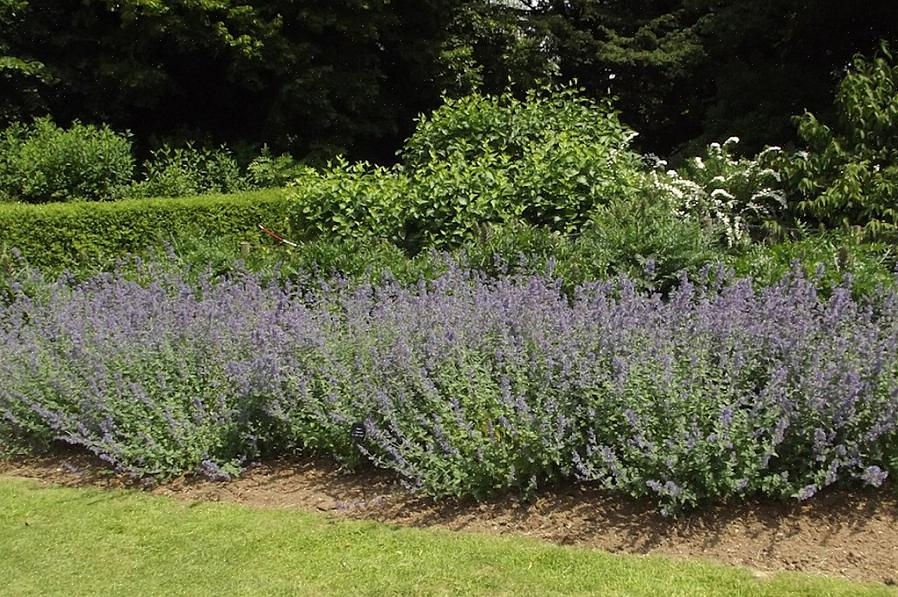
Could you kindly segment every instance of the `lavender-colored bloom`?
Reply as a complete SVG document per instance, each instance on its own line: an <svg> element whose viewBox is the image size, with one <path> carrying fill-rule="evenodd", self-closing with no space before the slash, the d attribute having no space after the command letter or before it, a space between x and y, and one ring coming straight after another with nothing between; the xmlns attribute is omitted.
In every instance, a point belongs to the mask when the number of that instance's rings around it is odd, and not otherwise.
<svg viewBox="0 0 898 597"><path fill-rule="evenodd" d="M231 477L228 473L222 470L217 463L207 458L201 461L200 466L200 472L206 477L215 481L228 481Z"/></svg>
<svg viewBox="0 0 898 597"><path fill-rule="evenodd" d="M733 408L731 405L727 405L722 411L719 418L721 424L725 427L729 427L733 420Z"/></svg>
<svg viewBox="0 0 898 597"><path fill-rule="evenodd" d="M883 470L877 466L873 465L865 468L861 478L867 483L875 487L880 487L886 480L889 474L888 472Z"/></svg>
<svg viewBox="0 0 898 597"><path fill-rule="evenodd" d="M804 487L797 493L796 497L801 501L805 501L811 498L816 494L818 489L816 485L812 484Z"/></svg>
<svg viewBox="0 0 898 597"><path fill-rule="evenodd" d="M737 493L766 486L774 497L809 497L830 483L882 484L892 471L879 455L895 454L898 434L898 292L856 301L847 286L825 299L799 273L767 289L708 269L709 284L685 279L665 297L641 291L628 279L588 282L566 292L549 276L507 274L493 279L446 262L446 274L409 287L389 278L377 282L305 276L297 283L276 283L245 272L216 279L201 274L198 279L145 264L144 285L112 272L79 283L72 279L48 282L31 297L20 286L0 309L0 432L4 441L66 442L101 456L115 467L154 477L201 470L212 476L260 456L312 452L333 456L350 466L366 458L433 495L479 495L498 489L526 489L547 480L587 479L636 497L652 491L667 508L721 496L721 487ZM365 438L350 438L350 431L361 422Z"/></svg>

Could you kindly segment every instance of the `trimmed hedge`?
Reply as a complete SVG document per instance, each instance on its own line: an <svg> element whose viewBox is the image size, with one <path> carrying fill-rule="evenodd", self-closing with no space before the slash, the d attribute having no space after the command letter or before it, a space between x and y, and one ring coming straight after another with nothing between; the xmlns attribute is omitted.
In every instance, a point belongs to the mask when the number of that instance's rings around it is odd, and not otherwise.
<svg viewBox="0 0 898 597"><path fill-rule="evenodd" d="M88 265L107 266L126 255L139 252L162 241L196 235L219 237L223 236L258 235L257 225L262 223L287 234L299 229L289 207L295 204L286 197L284 189L270 189L227 195L209 195L172 199L141 199L112 202L84 202L37 205L16 204L0 205L0 249L6 251L16 248L30 265L53 271Z"/></svg>

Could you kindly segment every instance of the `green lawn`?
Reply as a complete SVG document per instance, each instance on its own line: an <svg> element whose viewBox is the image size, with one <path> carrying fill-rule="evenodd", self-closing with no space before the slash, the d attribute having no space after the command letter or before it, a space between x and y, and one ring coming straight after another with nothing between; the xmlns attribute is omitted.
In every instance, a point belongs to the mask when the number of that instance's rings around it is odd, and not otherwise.
<svg viewBox="0 0 898 597"><path fill-rule="evenodd" d="M333 520L324 516L293 511L258 509L223 503L191 504L141 493L42 487L33 482L0 478L0 593L7 595L161 595L266 595L510 594L529 595L576 594L607 595L896 595L887 589L793 574L758 580L748 571L706 563L677 561L658 557L618 556L582 549L558 547L532 540L396 528L380 524Z"/></svg>

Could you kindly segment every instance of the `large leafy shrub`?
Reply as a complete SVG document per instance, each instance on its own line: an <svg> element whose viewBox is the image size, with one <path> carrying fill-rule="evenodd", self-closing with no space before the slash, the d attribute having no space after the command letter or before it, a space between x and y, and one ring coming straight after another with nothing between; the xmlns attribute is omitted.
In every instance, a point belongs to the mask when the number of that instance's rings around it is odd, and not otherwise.
<svg viewBox="0 0 898 597"><path fill-rule="evenodd" d="M463 175L468 171L473 184L482 183L486 169L505 179L496 183L500 191L492 193L473 188L470 192L493 199L504 216L563 231L576 231L589 220L593 208L610 200L632 195L638 163L635 155L626 148L635 133L622 124L610 106L596 104L580 96L575 88L531 90L522 101L508 93L498 96L471 95L457 100L450 99L430 116L420 119L416 130L401 150L404 165L426 179L434 170L437 176L448 168ZM436 203L438 209L460 212L474 221L483 214L468 213L452 200L455 195L464 195L462 188L453 193L447 191ZM428 204L429 195L425 192L419 199L422 204Z"/></svg>
<svg viewBox="0 0 898 597"><path fill-rule="evenodd" d="M90 200L110 200L122 196L133 175L134 161L129 135L115 132L105 125L100 127L75 122L67 129L60 128L48 118L40 118L29 125L13 124L0 134L0 194L9 200L36 203L79 199Z"/></svg>
<svg viewBox="0 0 898 597"><path fill-rule="evenodd" d="M808 150L798 153L784 165L798 212L826 226L860 226L872 233L894 233L898 226L898 65L887 47L883 46L880 54L870 60L857 56L839 86L836 98L837 120L829 125L823 123L810 113L797 119L799 133Z"/></svg>
<svg viewBox="0 0 898 597"><path fill-rule="evenodd" d="M486 153L499 153L519 160L529 152L564 133L571 135L588 144L601 144L610 149L623 148L635 134L619 121L616 113L606 104L598 105L580 95L575 88L550 88L529 91L524 99L518 99L509 93L493 96L475 93L459 99L447 98L441 107L428 116L419 118L415 132L407 139L400 153L403 163L410 168L421 167L433 161L442 161L459 152L466 160L475 161Z"/></svg>
<svg viewBox="0 0 898 597"><path fill-rule="evenodd" d="M486 152L473 161L466 160L461 153L451 154L446 159L435 161L414 170L409 176L410 191L402 212L405 245L413 252L425 247L457 247L466 240L477 236L485 227L524 219L527 205L513 179L512 165L508 157L499 153Z"/></svg>
<svg viewBox="0 0 898 597"><path fill-rule="evenodd" d="M0 442L75 445L133 474L169 476L192 470L216 477L236 471L246 459L301 453L328 454L352 465L364 457L399 474L411 486L437 496L479 496L513 487L525 492L547 482L586 480L635 497L652 497L669 512L711 499L758 494L803 500L836 483L882 484L898 467L898 295L891 291L868 301L854 301L847 286L823 299L803 276L788 278L770 288L756 289L749 279L695 285L685 281L664 298L654 290L638 291L628 279L582 284L566 295L550 276L504 276L494 279L452 267L430 283L407 286L388 281L353 285L339 277L298 285L266 284L250 274L193 282L176 273L148 270L144 286L112 273L76 285L52 284L39 297L14 289L13 301L0 309ZM355 441L348 431L360 423L365 437Z"/></svg>
<svg viewBox="0 0 898 597"><path fill-rule="evenodd" d="M404 238L404 224L411 193L408 178L394 170L378 167L362 162L351 164L338 158L336 162L321 170L307 168L291 185L290 196L295 199L297 212L319 238L380 238L402 245Z"/></svg>
<svg viewBox="0 0 898 597"><path fill-rule="evenodd" d="M455 247L477 234L484 226L519 221L565 232L576 232L588 223L595 208L612 200L635 196L641 179L638 158L626 148L634 134L621 124L612 110L579 97L574 89L532 92L522 101L510 95L483 96L476 94L457 100L449 100L429 117L423 117L402 151L402 165L388 169L339 162L322 173L300 177L295 184L298 208L322 235L360 236L371 235L397 240L414 253L426 246Z"/></svg>

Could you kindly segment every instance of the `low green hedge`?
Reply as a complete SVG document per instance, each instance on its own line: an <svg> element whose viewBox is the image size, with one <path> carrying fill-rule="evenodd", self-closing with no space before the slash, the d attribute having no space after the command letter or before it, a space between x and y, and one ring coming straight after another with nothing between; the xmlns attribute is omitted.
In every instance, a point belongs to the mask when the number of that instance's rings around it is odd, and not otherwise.
<svg viewBox="0 0 898 597"><path fill-rule="evenodd" d="M38 205L12 204L0 205L0 249L6 252L17 248L29 264L50 271L93 265L103 267L130 253L137 253L152 245L196 235L209 237L250 235L257 236L259 223L291 235L300 228L291 214L290 203L282 188L227 195L209 195L172 199L141 199L112 202L84 202Z"/></svg>

